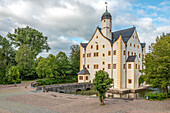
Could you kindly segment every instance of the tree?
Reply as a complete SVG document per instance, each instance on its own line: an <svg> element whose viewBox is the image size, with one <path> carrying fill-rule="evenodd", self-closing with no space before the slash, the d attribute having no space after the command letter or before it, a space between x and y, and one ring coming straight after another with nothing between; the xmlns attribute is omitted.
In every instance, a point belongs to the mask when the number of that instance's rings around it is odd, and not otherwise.
<svg viewBox="0 0 170 113"><path fill-rule="evenodd" d="M54 55L50 54L47 58L41 58L40 62L39 62L37 67L36 68L36 73L37 73L39 78L57 78L58 74L59 75L58 71L58 67L56 59Z"/></svg>
<svg viewBox="0 0 170 113"><path fill-rule="evenodd" d="M68 58L64 52L60 51L56 57L58 68L59 76L61 76L70 75L72 71L71 68L70 62L69 62Z"/></svg>
<svg viewBox="0 0 170 113"><path fill-rule="evenodd" d="M72 75L77 75L78 71L79 73L80 65L80 49L79 45L73 45L69 48L71 49L70 58L70 62L72 69Z"/></svg>
<svg viewBox="0 0 170 113"><path fill-rule="evenodd" d="M24 44L25 45L20 46L20 47L16 53L15 61L19 64L17 64L19 67L30 68L34 65L34 59L33 54L29 47L28 46Z"/></svg>
<svg viewBox="0 0 170 113"><path fill-rule="evenodd" d="M96 72L95 77L93 81L94 87L94 89L98 91L98 93L99 99L102 105L104 105L104 99L106 98L105 95L107 91L107 89L111 87L111 85L110 85L113 81L113 79L111 78L109 78L109 74L106 72L102 70L100 70Z"/></svg>
<svg viewBox="0 0 170 113"><path fill-rule="evenodd" d="M8 33L7 36L12 42L15 46L16 47L21 47L22 45L26 45L30 48L33 53L34 57L35 57L41 52L44 50L48 51L50 48L47 42L47 38L46 36L42 36L44 35L40 32L27 26L26 28L18 28L14 30L14 34Z"/></svg>
<svg viewBox="0 0 170 113"><path fill-rule="evenodd" d="M161 36L156 38L156 43L152 43L149 47L149 52L146 56L144 60L145 69L142 70L145 74L144 78L146 82L154 87L158 87L165 91L168 98L168 86L170 86L170 36L168 35L164 35L164 34Z"/></svg>
<svg viewBox="0 0 170 113"><path fill-rule="evenodd" d="M14 83L16 87L16 82L19 78L20 74L19 71L16 66L11 66L11 67L8 72L8 80L14 82Z"/></svg>
<svg viewBox="0 0 170 113"><path fill-rule="evenodd" d="M15 51L12 46L12 45L9 40L6 39L8 38L5 38L0 35L0 83L1 85L4 81L2 80L4 80L7 66L11 66L16 64L15 59Z"/></svg>

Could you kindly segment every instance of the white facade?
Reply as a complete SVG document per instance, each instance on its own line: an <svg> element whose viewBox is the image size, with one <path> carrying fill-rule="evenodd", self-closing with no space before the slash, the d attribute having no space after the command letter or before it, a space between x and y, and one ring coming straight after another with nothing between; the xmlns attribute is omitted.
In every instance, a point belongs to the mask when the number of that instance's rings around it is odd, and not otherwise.
<svg viewBox="0 0 170 113"><path fill-rule="evenodd" d="M101 23L102 27L101 28L97 27L95 32L91 39L88 43L81 43L80 46L80 70L81 70L85 67L86 67L90 74L87 80L82 79L81 75L79 75L78 80L79 84L81 82L93 82L93 80L95 76L96 71L103 70L107 72L108 72L109 76L114 79L113 82L113 87L118 89L127 88L133 89L138 88L138 80L141 74L140 75L139 69L142 69L142 57L144 57L145 53L145 43L142 49L142 47L137 34L136 29L135 27L127 29L114 32L111 31L111 17L110 13L104 14L107 12L105 12L102 17ZM129 64L131 64L131 68L128 67Z"/></svg>

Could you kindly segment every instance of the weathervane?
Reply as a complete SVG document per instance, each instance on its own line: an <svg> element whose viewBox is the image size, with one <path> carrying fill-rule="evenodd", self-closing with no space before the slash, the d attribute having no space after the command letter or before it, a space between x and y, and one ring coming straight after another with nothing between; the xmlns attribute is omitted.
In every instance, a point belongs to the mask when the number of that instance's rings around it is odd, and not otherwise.
<svg viewBox="0 0 170 113"><path fill-rule="evenodd" d="M106 6L106 12L107 10L107 2L105 2Z"/></svg>

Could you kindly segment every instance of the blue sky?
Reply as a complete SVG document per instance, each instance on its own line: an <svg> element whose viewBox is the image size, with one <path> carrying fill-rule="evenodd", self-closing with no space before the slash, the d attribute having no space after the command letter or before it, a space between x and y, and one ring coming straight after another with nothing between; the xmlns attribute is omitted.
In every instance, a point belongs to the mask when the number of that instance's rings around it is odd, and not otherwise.
<svg viewBox="0 0 170 113"><path fill-rule="evenodd" d="M5 37L8 32L13 32L14 28L21 27L29 26L36 29L41 32L48 37L48 43L52 49L48 52L43 52L38 56L43 56L45 57L52 53L56 55L60 51L65 51L69 56L70 50L70 46L74 44L78 44L81 42L85 42L89 41L93 34L97 26L102 26L100 21L101 17L105 10L105 2L107 1L108 5L108 11L112 14L113 31L120 30L126 28L132 27L133 25L136 26L139 37L142 42L146 42L147 46L154 42L156 36L161 36L162 32L166 33L170 32L170 0L48 0L0 0L0 35ZM148 47L147 50L148 53Z"/></svg>

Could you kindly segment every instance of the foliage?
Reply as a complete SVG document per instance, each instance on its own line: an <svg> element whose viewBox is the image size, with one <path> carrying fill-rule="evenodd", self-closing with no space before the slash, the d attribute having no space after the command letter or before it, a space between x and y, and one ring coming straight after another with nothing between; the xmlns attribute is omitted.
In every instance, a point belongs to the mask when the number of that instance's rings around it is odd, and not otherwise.
<svg viewBox="0 0 170 113"><path fill-rule="evenodd" d="M21 47L23 45L27 45L31 50L33 52L34 58L41 52L44 50L47 50L47 52L50 48L47 42L47 38L46 36L42 36L44 35L40 32L27 26L26 28L18 28L14 30L14 34L8 33L7 35L8 37L12 42L15 46L16 47Z"/></svg>
<svg viewBox="0 0 170 113"><path fill-rule="evenodd" d="M70 58L70 62L72 69L72 75L77 75L78 71L79 73L80 65L80 49L79 45L73 45L69 48L71 49Z"/></svg>
<svg viewBox="0 0 170 113"><path fill-rule="evenodd" d="M36 73L37 73L39 78L51 78L55 77L55 78L59 75L57 61L55 56L51 54L46 58L41 58L40 62L39 62L37 67L36 68Z"/></svg>
<svg viewBox="0 0 170 113"><path fill-rule="evenodd" d="M141 75L139 78L139 87L143 82L144 84L144 75Z"/></svg>
<svg viewBox="0 0 170 113"><path fill-rule="evenodd" d="M148 96L148 100L163 100L167 98L166 95L166 93L150 93L146 94L144 98L147 98ZM169 96L170 98L170 93Z"/></svg>
<svg viewBox="0 0 170 113"><path fill-rule="evenodd" d="M102 105L103 103L104 105L104 99L106 98L105 95L107 91L107 89L111 87L111 85L110 85L113 81L113 79L109 78L109 74L106 72L102 70L100 70L96 72L95 77L93 81L94 87L94 89L98 91L99 99Z"/></svg>
<svg viewBox="0 0 170 113"><path fill-rule="evenodd" d="M12 81L15 85L16 87L16 81L19 80L20 74L16 66L11 66L8 72L8 81Z"/></svg>
<svg viewBox="0 0 170 113"><path fill-rule="evenodd" d="M64 52L60 51L56 57L58 68L59 77L60 76L72 75L71 74L72 71L70 63L68 59L68 58Z"/></svg>
<svg viewBox="0 0 170 113"><path fill-rule="evenodd" d="M46 78L37 80L37 81L39 84L40 85L49 85L53 84L66 83L73 83L77 82L77 76L67 76L66 78L64 77L50 78Z"/></svg>
<svg viewBox="0 0 170 113"><path fill-rule="evenodd" d="M4 78L5 80L6 74L5 76L7 66L9 65L11 66L16 64L15 59L15 52L13 48L11 43L9 42L10 41L0 35L0 84L4 83Z"/></svg>
<svg viewBox="0 0 170 113"><path fill-rule="evenodd" d="M38 78L38 76L34 67L29 67L31 68L26 67L22 67L21 65L21 67L17 66L20 73L20 78L23 80L33 80Z"/></svg>
<svg viewBox="0 0 170 113"><path fill-rule="evenodd" d="M16 64L20 67L28 68L33 67L34 61L33 53L32 52L28 46L24 44L25 45L20 46L20 47L16 53L15 61L19 64Z"/></svg>
<svg viewBox="0 0 170 113"><path fill-rule="evenodd" d="M149 47L150 52L147 54L145 59L144 60L145 69L141 71L143 72L147 75L144 76L144 78L146 82L154 87L158 87L164 90L166 90L167 98L168 96L168 86L170 86L170 36L168 35L164 35L164 34L161 36L156 38L156 43L152 43Z"/></svg>

